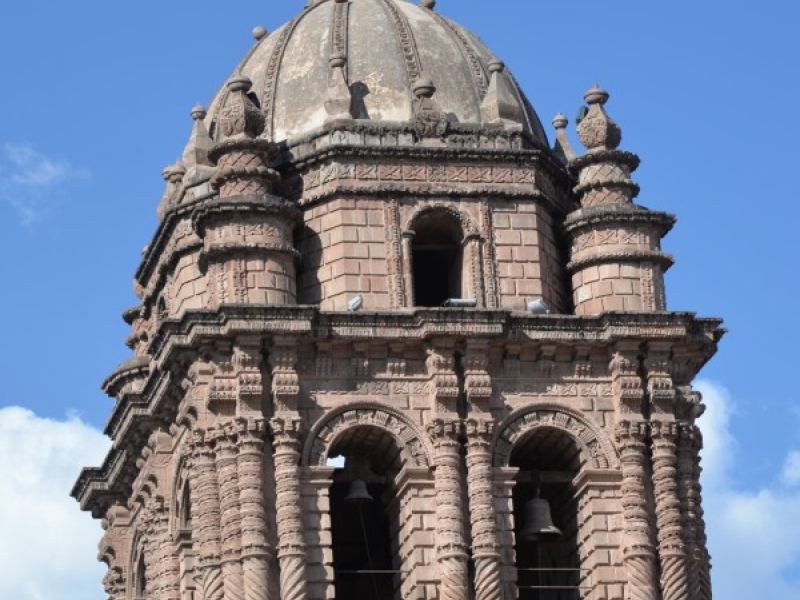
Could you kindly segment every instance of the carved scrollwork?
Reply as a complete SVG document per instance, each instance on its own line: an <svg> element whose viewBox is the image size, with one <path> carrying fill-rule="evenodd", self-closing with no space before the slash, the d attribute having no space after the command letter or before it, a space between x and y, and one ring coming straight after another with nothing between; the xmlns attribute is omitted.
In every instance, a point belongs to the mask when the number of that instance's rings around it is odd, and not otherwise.
<svg viewBox="0 0 800 600"><path fill-rule="evenodd" d="M390 408L375 404L350 404L333 411L324 417L312 430L306 442L303 452L302 464L308 466L324 466L329 449L339 436L350 428L364 426L373 426L391 433L397 441L403 457L407 464L420 467L428 467L431 463L432 452L429 441L420 432L417 427L404 416Z"/></svg>
<svg viewBox="0 0 800 600"><path fill-rule="evenodd" d="M495 467L508 466L512 448L517 441L526 434L538 428L550 428L562 431L573 439L581 450L584 459L594 468L603 469L619 467L619 458L610 439L600 428L581 415L563 406L547 404L524 408L507 417L500 425L494 441L494 450L493 463Z"/></svg>

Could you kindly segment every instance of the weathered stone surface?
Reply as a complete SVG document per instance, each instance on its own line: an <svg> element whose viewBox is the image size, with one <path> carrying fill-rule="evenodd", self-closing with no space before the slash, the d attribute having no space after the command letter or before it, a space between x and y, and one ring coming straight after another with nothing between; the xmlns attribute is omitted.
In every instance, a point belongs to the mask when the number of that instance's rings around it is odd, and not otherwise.
<svg viewBox="0 0 800 600"><path fill-rule="evenodd" d="M109 568L104 585L111 600L321 600L378 596L398 600L512 600L542 586L591 589L591 598L610 600L704 600L712 596L699 478L701 438L695 422L704 408L690 384L723 335L720 321L666 310L663 274L673 260L660 246L675 218L635 205L637 156L620 150L621 130L604 109L609 95L595 86L584 97L590 105L578 131L588 153L578 156L569 144L564 116L555 118L556 149L550 150L538 119L504 65L474 35L436 13L433 0L416 5L398 0L312 0L298 17L272 33L256 27L254 48L206 111L195 106L193 129L181 161L166 169L159 227L135 276L139 305L125 312L133 354L103 384L116 401L106 432L115 443L102 467L83 470L72 495L105 526L100 556ZM561 536L533 551L525 505L543 497ZM386 554L359 559L360 543L374 552L380 539ZM357 512L347 502L357 481L355 499L368 500ZM532 300L543 300L549 314L527 309ZM351 584L347 577L380 570Z"/></svg>

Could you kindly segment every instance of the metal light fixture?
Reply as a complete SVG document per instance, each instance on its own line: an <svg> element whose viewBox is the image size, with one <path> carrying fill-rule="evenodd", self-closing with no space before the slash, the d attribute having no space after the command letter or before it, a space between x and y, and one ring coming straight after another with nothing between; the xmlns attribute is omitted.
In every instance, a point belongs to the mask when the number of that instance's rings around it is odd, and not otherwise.
<svg viewBox="0 0 800 600"><path fill-rule="evenodd" d="M348 312L356 312L360 310L363 306L364 300L363 296L359 295L349 300L347 307Z"/></svg>
<svg viewBox="0 0 800 600"><path fill-rule="evenodd" d="M550 314L551 308L549 304L542 298L539 298L532 301L527 304L527 308L528 312L535 315L539 315Z"/></svg>
<svg viewBox="0 0 800 600"><path fill-rule="evenodd" d="M473 308L477 306L477 300L473 299L455 298L449 298L442 303L442 307L465 308Z"/></svg>

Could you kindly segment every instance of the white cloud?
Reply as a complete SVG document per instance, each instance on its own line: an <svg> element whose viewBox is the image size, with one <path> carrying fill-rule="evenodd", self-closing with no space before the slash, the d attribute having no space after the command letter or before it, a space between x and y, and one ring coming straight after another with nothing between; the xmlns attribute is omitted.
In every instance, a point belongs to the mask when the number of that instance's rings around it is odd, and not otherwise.
<svg viewBox="0 0 800 600"><path fill-rule="evenodd" d="M67 161L54 159L36 151L31 145L6 143L3 147L0 169L0 197L12 206L17 212L23 225L29 226L44 217L53 207L57 197L59 186L68 181L89 176L85 169L76 168Z"/></svg>
<svg viewBox="0 0 800 600"><path fill-rule="evenodd" d="M800 451L792 451L787 457L783 467L782 478L784 483L789 486L796 486L800 485Z"/></svg>
<svg viewBox="0 0 800 600"><path fill-rule="evenodd" d="M709 381L699 381L696 386L709 410L700 422L704 435L703 467L704 506L713 565L712 575L715 596L729 600L748 600L752 598L772 598L783 600L800 597L800 576L797 566L800 555L800 491L784 487L779 480L753 485L737 477L736 465L738 446L731 432L731 416L735 411L735 405L728 390L720 384ZM794 452L787 457L782 480L787 483L800 474L793 467L800 467L792 457L800 453Z"/></svg>
<svg viewBox="0 0 800 600"><path fill-rule="evenodd" d="M61 421L40 418L30 411L19 407L0 408L0 566L0 598L19 600L99 600L104 597L101 582L106 568L97 562L97 545L103 533L99 524L82 511L68 494L82 466L99 465L110 443L101 433L74 417Z"/></svg>

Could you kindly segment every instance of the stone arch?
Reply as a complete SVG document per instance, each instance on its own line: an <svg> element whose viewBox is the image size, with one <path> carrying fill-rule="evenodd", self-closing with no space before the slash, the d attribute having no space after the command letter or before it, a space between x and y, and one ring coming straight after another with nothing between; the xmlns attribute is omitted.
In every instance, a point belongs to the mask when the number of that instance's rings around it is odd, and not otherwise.
<svg viewBox="0 0 800 600"><path fill-rule="evenodd" d="M345 432L355 427L372 426L386 431L394 437L407 463L417 467L429 467L433 454L428 440L406 416L392 408L376 403L360 402L345 405L326 413L312 428L303 448L302 465L312 467L325 467L328 456L328 451L336 440Z"/></svg>
<svg viewBox="0 0 800 600"><path fill-rule="evenodd" d="M479 235L479 231L470 218L453 203L439 201L425 204L414 211L408 219L404 229L413 231L416 222L432 213L440 212L445 213L455 218L461 226L463 234L465 240Z"/></svg>
<svg viewBox="0 0 800 600"><path fill-rule="evenodd" d="M566 434L576 442L588 464L597 469L619 468L619 457L613 444L605 432L579 412L559 404L543 403L516 410L503 420L499 425L493 441L493 463L495 467L508 467L514 444L526 434L539 428L549 428L558 430Z"/></svg>
<svg viewBox="0 0 800 600"><path fill-rule="evenodd" d="M185 525L183 517L185 510L184 502L186 501L185 494L188 486L189 472L189 459L188 454L182 452L176 464L172 483L171 498L169 507L170 519L170 528L172 532L180 529Z"/></svg>

